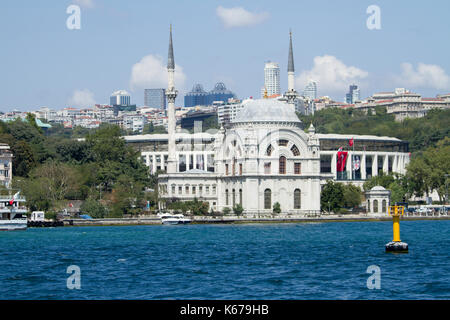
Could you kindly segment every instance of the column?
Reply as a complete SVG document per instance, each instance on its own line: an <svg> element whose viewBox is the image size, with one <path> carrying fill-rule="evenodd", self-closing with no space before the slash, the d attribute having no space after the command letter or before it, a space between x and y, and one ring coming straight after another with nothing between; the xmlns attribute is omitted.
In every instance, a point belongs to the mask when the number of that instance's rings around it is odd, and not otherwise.
<svg viewBox="0 0 450 320"><path fill-rule="evenodd" d="M378 154L374 154L372 158L372 176L378 176Z"/></svg>
<svg viewBox="0 0 450 320"><path fill-rule="evenodd" d="M331 171L333 174L334 179L338 178L337 177L337 153L335 152L333 152L331 162Z"/></svg>
<svg viewBox="0 0 450 320"><path fill-rule="evenodd" d="M384 155L383 162L383 172L386 174L388 174L388 163L389 157L386 153L386 155Z"/></svg>
<svg viewBox="0 0 450 320"><path fill-rule="evenodd" d="M204 162L203 160L204 165L204 169L202 170L207 171L207 161L208 159L207 154L205 151L203 154L203 158Z"/></svg>
<svg viewBox="0 0 450 320"><path fill-rule="evenodd" d="M156 156L154 153L152 156L153 163L152 164L152 173L155 174L156 172L157 165L156 164Z"/></svg>
<svg viewBox="0 0 450 320"><path fill-rule="evenodd" d="M350 180L352 179L352 158L353 154L352 152L348 152L348 154L346 166L347 175L347 179Z"/></svg>
<svg viewBox="0 0 450 320"><path fill-rule="evenodd" d="M163 154L161 154L161 170L164 171L165 159L164 161L165 155Z"/></svg>
<svg viewBox="0 0 450 320"><path fill-rule="evenodd" d="M398 162L398 155L394 155L393 160L393 164L392 168L393 172L399 173Z"/></svg>
<svg viewBox="0 0 450 320"><path fill-rule="evenodd" d="M362 180L366 180L367 179L366 166L366 154L365 152L361 155L360 170L361 174L361 178Z"/></svg>
<svg viewBox="0 0 450 320"><path fill-rule="evenodd" d="M195 153L193 153L193 169L196 169L197 163L197 154Z"/></svg>
<svg viewBox="0 0 450 320"><path fill-rule="evenodd" d="M150 155L148 154L145 155L146 159L146 166L149 167L150 167Z"/></svg>

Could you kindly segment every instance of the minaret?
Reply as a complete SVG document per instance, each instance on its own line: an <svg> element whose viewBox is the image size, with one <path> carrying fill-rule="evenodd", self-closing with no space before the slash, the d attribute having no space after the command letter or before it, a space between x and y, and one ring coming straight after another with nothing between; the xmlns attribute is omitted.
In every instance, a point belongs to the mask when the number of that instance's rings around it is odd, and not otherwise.
<svg viewBox="0 0 450 320"><path fill-rule="evenodd" d="M170 36L169 40L168 61L167 67L168 73L168 87L166 91L166 95L168 102L168 159L167 174L176 173L177 169L175 138L175 129L176 125L175 114L175 100L177 96L177 90L175 90L174 75L175 71L175 67L173 47L172 38L172 25L170 25Z"/></svg>
<svg viewBox="0 0 450 320"><path fill-rule="evenodd" d="M294 87L295 81L294 72L295 74L294 61L293 55L292 40L292 33L290 30L290 42L289 46L288 67L287 69L288 73L288 90L284 95L287 100L288 104L291 104L295 109L294 105L295 101L298 96L297 92L296 92Z"/></svg>

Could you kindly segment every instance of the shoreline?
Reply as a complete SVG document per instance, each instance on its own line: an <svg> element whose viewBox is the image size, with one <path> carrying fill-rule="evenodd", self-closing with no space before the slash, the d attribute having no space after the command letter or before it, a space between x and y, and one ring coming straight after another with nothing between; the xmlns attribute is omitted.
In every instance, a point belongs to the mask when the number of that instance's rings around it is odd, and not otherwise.
<svg viewBox="0 0 450 320"><path fill-rule="evenodd" d="M278 218L266 217L251 218L247 217L222 217L200 216L189 217L193 220L190 224L254 224L287 223L321 223L344 222L375 222L392 221L392 218L388 216L357 216L355 215L349 216L328 215L319 217L276 217ZM162 225L161 220L156 216L151 218L135 218L95 219L91 220L79 219L69 219L63 220L64 227L95 226L125 226L148 225ZM417 221L450 220L450 216L411 216L409 217L402 217L401 220L406 221Z"/></svg>

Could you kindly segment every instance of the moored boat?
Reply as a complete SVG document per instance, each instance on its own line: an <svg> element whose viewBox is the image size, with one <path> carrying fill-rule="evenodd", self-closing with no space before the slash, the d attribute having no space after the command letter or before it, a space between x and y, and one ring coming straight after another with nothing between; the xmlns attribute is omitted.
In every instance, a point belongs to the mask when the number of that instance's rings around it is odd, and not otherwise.
<svg viewBox="0 0 450 320"><path fill-rule="evenodd" d="M188 218L181 214L163 214L159 216L161 217L162 224L169 225L189 224L191 221L192 220Z"/></svg>
<svg viewBox="0 0 450 320"><path fill-rule="evenodd" d="M26 202L25 197L20 195L20 191L13 194L13 190L9 189L3 191L0 195L0 230L23 230L27 229L27 208L22 204Z"/></svg>

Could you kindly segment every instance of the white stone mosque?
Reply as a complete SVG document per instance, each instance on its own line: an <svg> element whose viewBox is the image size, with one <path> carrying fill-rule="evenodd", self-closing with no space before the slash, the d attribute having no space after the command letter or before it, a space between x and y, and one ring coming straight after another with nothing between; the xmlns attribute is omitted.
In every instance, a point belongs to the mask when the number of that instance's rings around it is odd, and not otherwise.
<svg viewBox="0 0 450 320"><path fill-rule="evenodd" d="M158 178L160 206L164 208L166 201L184 201L196 199L207 202L214 211L221 211L226 207L232 208L237 204L241 204L246 214L257 214L272 213L274 203L279 202L283 214L307 215L320 213L320 200L321 186L331 179L361 186L365 180L380 173L396 172L405 173L405 167L409 160L408 144L396 138L386 137L354 135L318 134L311 123L306 133L293 107L298 95L294 88L294 64L291 34L288 61L288 90L281 99L248 99L243 101L243 106L228 128L193 134L176 132L175 107L176 90L174 80L175 64L171 29L169 42L168 69L168 88L166 92L168 103L168 134L160 134L128 136L124 139L140 151L143 159L152 173L159 173ZM337 151L342 147L347 150L348 155L343 166L337 167ZM353 148L348 148L348 142L353 138Z"/></svg>

